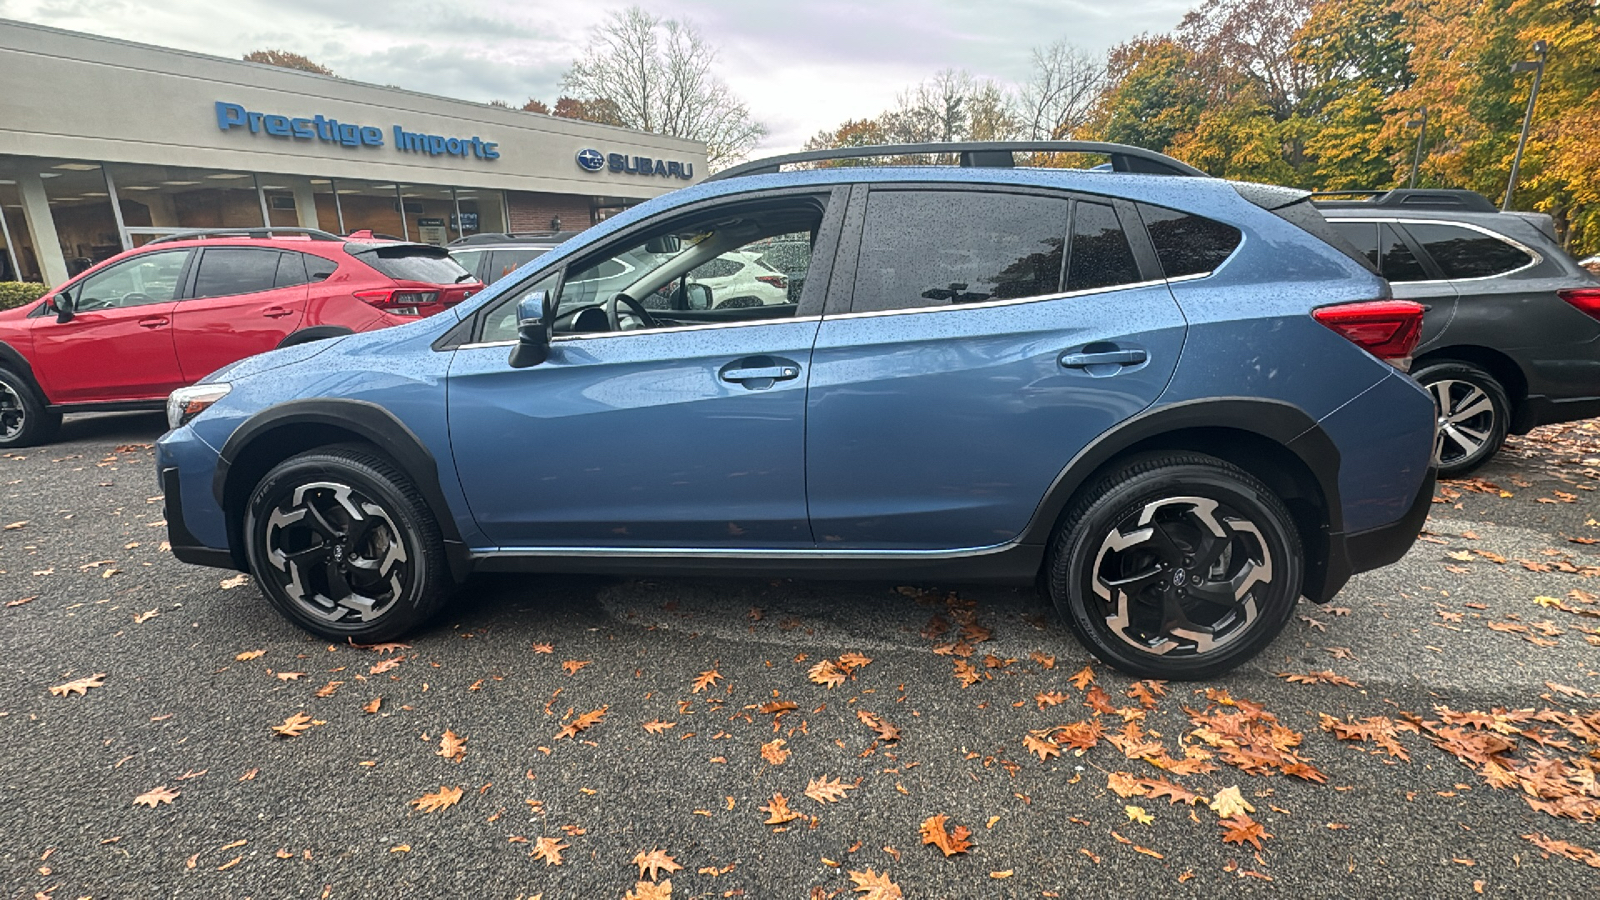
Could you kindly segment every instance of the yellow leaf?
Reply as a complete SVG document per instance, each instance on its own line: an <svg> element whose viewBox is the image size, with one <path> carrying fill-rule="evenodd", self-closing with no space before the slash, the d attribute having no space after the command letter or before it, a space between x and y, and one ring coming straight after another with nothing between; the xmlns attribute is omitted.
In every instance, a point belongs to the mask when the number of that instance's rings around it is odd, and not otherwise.
<svg viewBox="0 0 1600 900"><path fill-rule="evenodd" d="M1148 825L1153 824L1153 816L1140 806L1128 805L1124 807L1126 814L1130 820L1141 824Z"/></svg>
<svg viewBox="0 0 1600 900"><path fill-rule="evenodd" d="M1223 819L1232 818L1255 811L1255 807L1243 799L1238 786L1232 786L1216 792L1212 801L1207 805Z"/></svg>

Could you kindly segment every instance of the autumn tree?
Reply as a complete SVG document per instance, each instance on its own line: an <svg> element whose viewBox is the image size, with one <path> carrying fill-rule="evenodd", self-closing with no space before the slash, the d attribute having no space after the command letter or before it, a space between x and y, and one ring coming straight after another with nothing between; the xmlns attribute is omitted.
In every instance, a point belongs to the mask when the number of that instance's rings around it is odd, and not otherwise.
<svg viewBox="0 0 1600 900"><path fill-rule="evenodd" d="M767 131L713 70L718 52L690 22L657 17L636 6L609 13L605 21L590 31L589 41L562 79L562 85L585 110L600 102L608 114L614 110L620 125L645 131L705 142L711 169L722 168L747 156Z"/></svg>
<svg viewBox="0 0 1600 900"><path fill-rule="evenodd" d="M550 107L541 101L534 98L529 98L525 104L520 109L526 112L548 115L551 113Z"/></svg>
<svg viewBox="0 0 1600 900"><path fill-rule="evenodd" d="M608 125L621 126L625 124L620 110L614 102L603 98L584 101L568 96L561 96L557 101L550 114L556 117L574 119Z"/></svg>
<svg viewBox="0 0 1600 900"><path fill-rule="evenodd" d="M1092 120L1092 134L1099 139L1130 144L1161 152L1166 152L1179 137L1193 130L1206 104L1206 91L1197 71L1197 62L1189 50L1170 37L1145 35L1114 48L1108 58L1108 86Z"/></svg>
<svg viewBox="0 0 1600 900"><path fill-rule="evenodd" d="M1106 63L1065 40L1060 40L1046 47L1032 49L1029 79L1021 85L1016 104L1016 116L1021 137L1033 140L1064 140L1073 138L1088 120L1105 87Z"/></svg>
<svg viewBox="0 0 1600 900"><path fill-rule="evenodd" d="M284 50L270 49L263 49L247 53L241 58L245 61L264 64L327 76L334 76L333 71L300 54Z"/></svg>

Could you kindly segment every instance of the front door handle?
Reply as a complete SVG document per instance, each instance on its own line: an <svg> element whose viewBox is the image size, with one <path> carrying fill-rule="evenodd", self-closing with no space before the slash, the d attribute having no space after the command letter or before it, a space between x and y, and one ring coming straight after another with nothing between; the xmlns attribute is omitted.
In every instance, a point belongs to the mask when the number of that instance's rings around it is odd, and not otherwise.
<svg viewBox="0 0 1600 900"><path fill-rule="evenodd" d="M754 356L740 359L726 365L719 372L719 377L725 382L741 384L748 389L755 390L770 388L777 382L795 379L800 375L800 365L790 360L767 356Z"/></svg>
<svg viewBox="0 0 1600 900"><path fill-rule="evenodd" d="M264 316L270 318L278 318L291 315L294 311L275 306L270 307L263 311Z"/></svg>
<svg viewBox="0 0 1600 900"><path fill-rule="evenodd" d="M742 368L725 370L722 375L723 380L731 382L743 382L762 379L779 380L788 380L797 377L799 373L798 368L793 366L772 366L768 367Z"/></svg>
<svg viewBox="0 0 1600 900"><path fill-rule="evenodd" d="M149 316L140 319L138 322L139 327L146 328L154 328L163 327L169 324L169 317L161 316Z"/></svg>
<svg viewBox="0 0 1600 900"><path fill-rule="evenodd" d="M1148 355L1144 349L1118 349L1095 352L1064 353L1059 360L1060 365L1066 368L1087 369L1093 366L1115 365L1120 366L1138 365L1147 361Z"/></svg>

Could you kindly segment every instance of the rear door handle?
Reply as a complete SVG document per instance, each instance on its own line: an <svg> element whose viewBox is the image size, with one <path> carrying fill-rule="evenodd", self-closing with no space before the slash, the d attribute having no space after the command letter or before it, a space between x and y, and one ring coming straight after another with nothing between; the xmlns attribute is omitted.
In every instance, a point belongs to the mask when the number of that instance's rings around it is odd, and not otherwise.
<svg viewBox="0 0 1600 900"><path fill-rule="evenodd" d="M263 316L271 318L278 318L291 315L294 311L278 307L270 307L263 311Z"/></svg>
<svg viewBox="0 0 1600 900"><path fill-rule="evenodd" d="M1142 349L1119 349L1096 352L1064 353L1059 360L1060 365L1066 368L1084 369L1091 366L1108 365L1130 366L1147 362L1148 353Z"/></svg>
<svg viewBox="0 0 1600 900"><path fill-rule="evenodd" d="M164 316L150 316L140 319L138 322L139 327L146 328L156 328L165 326L169 324L169 319Z"/></svg>

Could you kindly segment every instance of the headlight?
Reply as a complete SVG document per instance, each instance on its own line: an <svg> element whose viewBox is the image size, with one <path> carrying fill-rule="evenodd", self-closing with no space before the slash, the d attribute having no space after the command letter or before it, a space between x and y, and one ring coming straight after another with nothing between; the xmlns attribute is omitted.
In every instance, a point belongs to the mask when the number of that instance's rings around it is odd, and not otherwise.
<svg viewBox="0 0 1600 900"><path fill-rule="evenodd" d="M176 429L187 423L228 394L231 390L231 383L206 383L178 389L169 396L166 408L169 429Z"/></svg>

